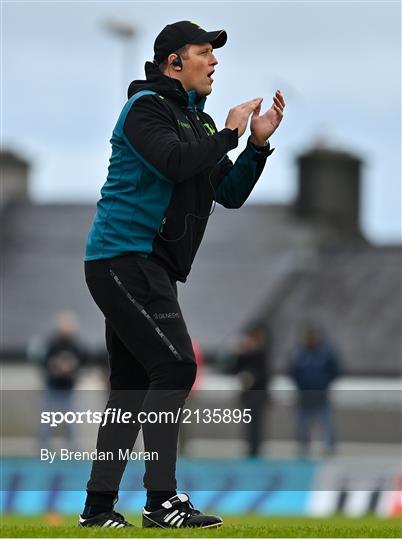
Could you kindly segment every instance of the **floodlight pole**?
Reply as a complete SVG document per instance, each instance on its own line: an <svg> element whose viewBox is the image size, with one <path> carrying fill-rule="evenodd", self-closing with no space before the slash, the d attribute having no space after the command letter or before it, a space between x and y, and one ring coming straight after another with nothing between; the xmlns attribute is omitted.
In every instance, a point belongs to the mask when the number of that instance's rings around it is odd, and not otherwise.
<svg viewBox="0 0 402 540"><path fill-rule="evenodd" d="M133 64L132 59L132 48L131 46L135 38L138 34L137 28L132 23L119 19L110 18L105 21L104 26L105 30L111 35L120 41L122 48L122 93L125 100L127 97L128 75L131 70Z"/></svg>

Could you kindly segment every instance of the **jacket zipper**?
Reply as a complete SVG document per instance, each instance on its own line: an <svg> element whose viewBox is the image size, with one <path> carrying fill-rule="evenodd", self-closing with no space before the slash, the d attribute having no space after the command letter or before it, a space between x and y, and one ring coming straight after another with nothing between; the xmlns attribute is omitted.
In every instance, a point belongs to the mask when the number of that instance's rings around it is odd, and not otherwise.
<svg viewBox="0 0 402 540"><path fill-rule="evenodd" d="M202 136L200 132L199 132L195 123L191 117L186 114L186 117L192 126L193 128L193 132L195 133L199 140L202 140L203 137ZM194 112L198 121L200 121L198 114L195 109L191 112Z"/></svg>
<svg viewBox="0 0 402 540"><path fill-rule="evenodd" d="M192 127L193 132L199 140L203 140L201 139L203 138L201 134L198 130L196 125L194 121L185 112L185 115L187 119ZM162 234L165 225L167 220L167 216L165 215L163 219L159 228L159 233ZM198 121L200 121L200 119L197 112L195 108L192 112L194 112Z"/></svg>

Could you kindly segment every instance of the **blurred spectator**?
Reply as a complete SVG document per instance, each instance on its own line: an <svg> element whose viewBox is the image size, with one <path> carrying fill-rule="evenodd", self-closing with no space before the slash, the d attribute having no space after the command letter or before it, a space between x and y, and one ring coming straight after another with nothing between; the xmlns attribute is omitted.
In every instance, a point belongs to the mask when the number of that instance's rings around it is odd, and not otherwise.
<svg viewBox="0 0 402 540"><path fill-rule="evenodd" d="M289 375L296 385L297 391L297 438L299 446L299 452L301 456L306 456L309 452L310 437L313 424L317 420L320 426L326 448L327 453L332 454L335 450L336 438L330 399L330 386L340 375L341 370L339 357L331 345L325 341L321 330L315 326L309 325L303 330L301 343L297 345L290 358Z"/></svg>
<svg viewBox="0 0 402 540"><path fill-rule="evenodd" d="M80 368L86 360L86 352L78 339L78 319L72 311L62 311L57 315L55 329L48 339L44 341L35 337L28 346L28 358L37 362L41 367L44 380L44 399L42 410L66 412L72 410L73 400L73 393L77 380ZM41 424L39 436L41 448L48 448L50 436L54 429L47 424ZM73 425L64 423L66 442L68 447L72 448L74 444Z"/></svg>
<svg viewBox="0 0 402 540"><path fill-rule="evenodd" d="M248 446L248 457L255 457L259 455L266 419L266 407L268 399L267 387L270 374L269 370L268 337L266 328L262 325L254 325L242 333L238 338L229 355L226 355L223 369L225 373L236 374L239 378L241 386L241 400L242 408L251 410L252 422L244 424L246 441Z"/></svg>

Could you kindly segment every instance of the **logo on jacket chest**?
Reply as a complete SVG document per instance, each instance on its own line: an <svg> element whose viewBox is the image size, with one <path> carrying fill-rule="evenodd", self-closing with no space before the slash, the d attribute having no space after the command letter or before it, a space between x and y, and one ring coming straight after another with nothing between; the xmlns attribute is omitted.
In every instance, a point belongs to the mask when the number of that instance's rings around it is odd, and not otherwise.
<svg viewBox="0 0 402 540"><path fill-rule="evenodd" d="M203 123L203 125L205 129L206 130L208 135L213 135L216 131L214 127L210 124L206 122L207 123Z"/></svg>
<svg viewBox="0 0 402 540"><path fill-rule="evenodd" d="M178 119L178 124L182 127L187 129L191 129L191 127L190 123L179 120Z"/></svg>
<svg viewBox="0 0 402 540"><path fill-rule="evenodd" d="M204 128L208 135L213 135L215 132L216 134L216 128L215 130L214 126L207 122L206 122L202 124ZM180 126L187 129L191 129L191 124L188 122L183 121L178 119L177 121L179 126Z"/></svg>

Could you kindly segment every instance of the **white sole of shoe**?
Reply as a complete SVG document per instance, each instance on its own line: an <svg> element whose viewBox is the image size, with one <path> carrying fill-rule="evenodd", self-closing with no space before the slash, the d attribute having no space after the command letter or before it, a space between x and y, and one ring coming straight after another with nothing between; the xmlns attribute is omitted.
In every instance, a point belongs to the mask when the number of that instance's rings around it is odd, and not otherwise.
<svg viewBox="0 0 402 540"><path fill-rule="evenodd" d="M212 528L216 528L220 527L223 523L223 521L219 523L208 525L197 527L190 527L192 526L186 527L165 527L158 523L153 520L147 516L144 516L146 519L154 524L154 527L144 527L143 525L143 528L152 528L173 529L177 529L175 530L187 528L190 529L197 529Z"/></svg>

